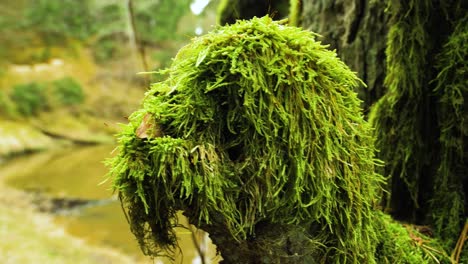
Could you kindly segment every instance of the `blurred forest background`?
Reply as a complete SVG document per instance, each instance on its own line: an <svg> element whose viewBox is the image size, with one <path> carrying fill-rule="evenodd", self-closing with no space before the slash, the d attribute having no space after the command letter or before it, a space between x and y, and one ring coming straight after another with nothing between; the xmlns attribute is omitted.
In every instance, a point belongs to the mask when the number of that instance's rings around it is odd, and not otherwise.
<svg viewBox="0 0 468 264"><path fill-rule="evenodd" d="M104 182L107 171L103 163L115 146L113 136L118 130L118 123L126 123L126 117L136 109L150 83L157 80L159 76L136 73L161 69L168 66L180 47L187 43L195 36L210 30L215 23L217 0L179 0L133 0L0 0L0 220L0 263L139 263L170 263L169 259L152 261L143 257L122 213L117 200L112 195L110 182ZM183 263L192 263L192 258L196 255L192 240L192 233L181 229L182 244L186 246Z"/></svg>
<svg viewBox="0 0 468 264"><path fill-rule="evenodd" d="M0 115L12 125L20 120L16 125L24 125L34 119L34 130L46 135L91 142L103 140L100 133L102 122L93 122L100 119L122 120L133 109L151 80L149 75L139 75L135 73L166 67L178 49L192 37L210 29L210 25L214 24L214 7L217 1L212 1L208 7L200 9L210 1L198 1L197 8L190 0L176 1L132 1L110 0L102 1L92 0L76 1L72 0L58 1L43 0L37 1L1 1L0 70ZM29 135L13 144L6 139L0 141L2 155L45 147L44 136L33 141ZM68 131L62 130L60 122L67 122ZM76 127L69 126L75 122ZM66 115L60 118L56 115ZM35 133L25 128L27 132Z"/></svg>

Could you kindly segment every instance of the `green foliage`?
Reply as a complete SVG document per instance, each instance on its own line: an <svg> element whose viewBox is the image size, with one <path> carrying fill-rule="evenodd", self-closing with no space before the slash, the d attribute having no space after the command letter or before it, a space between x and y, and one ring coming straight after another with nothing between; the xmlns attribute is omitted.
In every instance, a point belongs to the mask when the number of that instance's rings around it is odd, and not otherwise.
<svg viewBox="0 0 468 264"><path fill-rule="evenodd" d="M71 0L22 0L20 1L11 1L7 4L1 4L4 11L0 20L0 26L2 30L2 34L0 34L0 58L10 62L22 64L27 64L46 61L53 56L51 48L55 47L66 48L70 51L74 51L77 42L86 42L97 31L93 20L95 19L92 9L92 0L77 1Z"/></svg>
<svg viewBox="0 0 468 264"><path fill-rule="evenodd" d="M51 83L43 83L33 82L14 85L8 97L6 93L0 93L0 114L12 118L17 117L18 113L26 117L36 116L41 112L63 106L71 106L83 103L85 99L85 95L81 86L77 81L70 77L66 77L61 79L56 80Z"/></svg>
<svg viewBox="0 0 468 264"><path fill-rule="evenodd" d="M81 86L77 81L70 77L66 77L61 79L53 81L53 94L58 100L60 104L69 106L70 105L75 105L83 103L85 98L85 95Z"/></svg>
<svg viewBox="0 0 468 264"><path fill-rule="evenodd" d="M96 14L97 12L96 27L98 30L96 38L92 45L92 51L96 62L103 63L113 58L117 58L120 55L124 54L124 49L128 49L126 44L128 41L125 31L127 27L127 16L124 4L119 3L117 4L104 4L103 6L97 7Z"/></svg>
<svg viewBox="0 0 468 264"><path fill-rule="evenodd" d="M15 102L16 108L18 112L26 117L36 115L41 111L46 110L49 106L47 99L46 92L46 88L43 84L32 82L31 83L15 85L12 90L10 97Z"/></svg>
<svg viewBox="0 0 468 264"><path fill-rule="evenodd" d="M1 5L6 9L0 18L0 27L3 31L0 35L0 58L16 63L22 64L46 61L52 57L56 51L55 47L73 52L78 47L83 44L91 48L92 53L95 57L97 62L102 63L125 54L124 49L128 49L128 38L129 18L126 1L66 0L23 0ZM178 40L181 36L177 34L180 19L190 11L189 7L192 0L175 1L165 0L161 1L145 0L133 1L134 5L137 34L145 46L159 47L162 42Z"/></svg>
<svg viewBox="0 0 468 264"><path fill-rule="evenodd" d="M97 15L99 19L96 22L99 29L99 33L104 33L105 34L110 32L114 32L118 30L122 30L126 23L123 19L126 15L125 5L119 2L115 3L105 4L101 6L97 6Z"/></svg>
<svg viewBox="0 0 468 264"><path fill-rule="evenodd" d="M93 51L92 49L94 59L98 63L102 63L107 61L110 59L115 58L117 53L119 49L119 45L118 41L111 37L112 38L103 38L98 40L93 47Z"/></svg>
<svg viewBox="0 0 468 264"><path fill-rule="evenodd" d="M176 33L178 29L179 22L183 15L189 12L190 0L176 1L162 0L164 1L133 1L133 5L137 34L141 45L158 47L164 42L177 40L180 36ZM96 38L92 45L93 49L93 55L98 63L103 63L113 58L126 54L128 47L128 17L129 16L126 3L112 4L103 4L97 8L97 26L98 30ZM165 44L164 52L169 54L168 48Z"/></svg>
<svg viewBox="0 0 468 264"><path fill-rule="evenodd" d="M357 97L353 90L359 83L357 77L332 52L315 40L316 36L312 33L277 23L266 17L219 28L214 32L198 38L179 52L168 72L168 79L154 84L146 96L141 109L131 115L130 122L120 135L120 154L110 162L115 187L128 214L132 230L146 254L159 254L158 249L172 247L177 242L172 228L177 225L175 218L176 211L189 209L195 212L197 224L211 224L213 220L223 223L228 236L242 240L254 235L257 222L266 221L274 223L313 226L313 237L323 237L322 243L329 249L324 257L331 263L373 263L377 235L373 228L372 207L378 196L380 176L374 173L373 143L370 127L363 118ZM159 126L164 136L156 137Z"/></svg>

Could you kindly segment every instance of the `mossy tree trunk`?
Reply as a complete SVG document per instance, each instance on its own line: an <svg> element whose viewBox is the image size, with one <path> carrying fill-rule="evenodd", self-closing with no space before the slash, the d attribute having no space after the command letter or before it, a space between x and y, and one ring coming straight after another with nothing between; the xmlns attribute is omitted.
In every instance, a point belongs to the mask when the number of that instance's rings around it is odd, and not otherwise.
<svg viewBox="0 0 468 264"><path fill-rule="evenodd" d="M394 217L417 224L430 226L437 237L445 241L448 249L453 248L468 217L468 154L468 116L467 111L468 81L468 16L468 2L460 0L433 1L429 0L413 1L330 0L326 1L303 1L300 20L302 26L324 36L324 42L337 49L338 54L364 81L369 88L359 91L367 107L375 103L369 116L376 129L377 144L380 151L379 157L386 163L382 173L389 178L387 189L389 193L385 198L384 204Z"/></svg>
<svg viewBox="0 0 468 264"><path fill-rule="evenodd" d="M215 216L210 224L198 224L198 214L189 208L185 208L184 214L192 224L209 233L209 237L216 246L218 252L223 258L222 264L235 264L239 263L252 264L310 264L319 263L319 259L325 259L324 255L325 249L319 242L311 239L309 231L300 225L293 225L263 222L259 223L255 226L255 236L250 236L246 239L242 240L236 240L229 235L230 231L226 225L226 220L219 216Z"/></svg>

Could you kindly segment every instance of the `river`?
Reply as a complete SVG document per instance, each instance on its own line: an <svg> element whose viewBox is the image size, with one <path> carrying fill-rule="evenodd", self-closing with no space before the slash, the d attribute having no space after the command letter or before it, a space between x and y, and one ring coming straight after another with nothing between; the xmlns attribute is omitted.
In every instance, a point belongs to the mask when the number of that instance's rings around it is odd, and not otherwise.
<svg viewBox="0 0 468 264"><path fill-rule="evenodd" d="M111 156L113 146L107 145L73 148L48 151L17 157L0 166L0 174L5 178L8 185L32 193L37 199L37 205L40 210L47 211L53 215L57 224L64 227L67 232L83 239L89 244L114 248L128 255L134 256L137 263L177 263L186 264L201 263L192 239L192 235L187 229L181 229L177 231L182 254L177 254L174 262L168 259L160 258L153 260L141 253L136 240L130 231L119 203L111 189L111 180L106 181L107 169L102 162ZM198 234L201 244L205 244L206 250L206 263L218 263L220 258L215 256L215 248L210 242L207 234ZM187 221L181 216L182 224ZM40 202L47 199L48 203Z"/></svg>

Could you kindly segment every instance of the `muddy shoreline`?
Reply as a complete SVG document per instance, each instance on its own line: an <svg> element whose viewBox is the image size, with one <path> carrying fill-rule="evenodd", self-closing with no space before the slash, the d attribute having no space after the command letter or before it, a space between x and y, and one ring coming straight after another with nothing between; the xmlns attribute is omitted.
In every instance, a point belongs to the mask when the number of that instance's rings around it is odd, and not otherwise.
<svg viewBox="0 0 468 264"><path fill-rule="evenodd" d="M73 201L61 201L43 198L38 200L38 195L15 189L4 184L4 179L0 177L0 220L0 232L3 239L10 241L7 249L0 245L0 259L6 263L16 263L21 260L21 263L32 263L27 261L29 259L57 260L69 258L70 251L77 252L72 254L75 259L69 259L70 263L140 263L133 257L125 254L116 249L88 244L85 240L69 235L62 226L56 224L53 219L51 212L46 212L47 204L56 206L55 209L59 209L56 204L69 205L84 205ZM44 259L43 253L47 256L51 252L44 252L26 251L21 248L26 244L34 244L34 240L35 242L47 245L44 241L51 241L64 242L67 246L67 252L58 252L56 247L45 250L55 252L49 259ZM27 236L23 235L21 229L26 225L18 223L18 228L11 224L20 220L26 222L33 232L28 231ZM73 206L65 206L60 210L73 209ZM151 263L149 259L146 263Z"/></svg>

